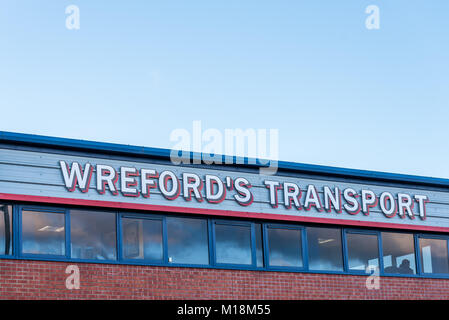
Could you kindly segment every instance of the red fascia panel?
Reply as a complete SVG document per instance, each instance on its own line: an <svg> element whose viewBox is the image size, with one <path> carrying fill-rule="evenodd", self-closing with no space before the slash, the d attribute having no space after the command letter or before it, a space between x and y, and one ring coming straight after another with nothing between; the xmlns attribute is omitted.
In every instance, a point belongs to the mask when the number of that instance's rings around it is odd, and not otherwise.
<svg viewBox="0 0 449 320"><path fill-rule="evenodd" d="M420 225L404 224L389 223L362 221L342 220L338 219L297 216L276 214L259 213L251 212L227 210L198 208L190 208L174 206L166 206L150 204L143 204L123 202L107 201L66 198L14 194L0 193L0 200L20 201L38 203L70 205L122 209L167 212L195 214L210 215L226 217L231 217L287 221L327 224L332 224L350 226L356 226L410 230L430 231L437 232L449 232L449 228L445 227L424 226Z"/></svg>

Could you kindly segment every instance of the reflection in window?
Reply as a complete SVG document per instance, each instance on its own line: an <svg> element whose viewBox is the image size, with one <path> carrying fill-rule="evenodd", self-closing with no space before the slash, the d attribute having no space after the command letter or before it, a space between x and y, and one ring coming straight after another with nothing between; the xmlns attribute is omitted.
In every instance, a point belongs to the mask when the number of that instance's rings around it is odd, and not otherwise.
<svg viewBox="0 0 449 320"><path fill-rule="evenodd" d="M216 259L217 263L241 264L252 265L251 235L251 226L224 225L220 224L215 224Z"/></svg>
<svg viewBox="0 0 449 320"><path fill-rule="evenodd" d="M24 210L22 213L22 252L30 254L65 255L65 232L64 213L30 211Z"/></svg>
<svg viewBox="0 0 449 320"><path fill-rule="evenodd" d="M401 233L382 232L381 235L382 239L382 243L384 271L385 273L394 274L416 274L414 240L413 234Z"/></svg>
<svg viewBox="0 0 449 320"><path fill-rule="evenodd" d="M258 267L262 267L264 266L263 257L263 250L262 231L262 226L260 223L256 223L255 225L254 223L255 228L256 246L256 266Z"/></svg>
<svg viewBox="0 0 449 320"><path fill-rule="evenodd" d="M267 228L268 237L269 259L268 259L270 266L300 267L303 266L302 253L301 230L294 229Z"/></svg>
<svg viewBox="0 0 449 320"><path fill-rule="evenodd" d="M12 206L8 205L0 204L0 255L10 255L12 252Z"/></svg>
<svg viewBox="0 0 449 320"><path fill-rule="evenodd" d="M307 230L307 240L309 256L309 269L314 270L337 271L342 271L343 267L341 233L340 229L332 228L308 227Z"/></svg>
<svg viewBox="0 0 449 320"><path fill-rule="evenodd" d="M346 235L348 255L348 265L350 270L358 270L370 273L372 269L367 269L368 266L374 266L379 268L379 258L378 243L378 239L377 235L363 234L347 233Z"/></svg>
<svg viewBox="0 0 449 320"><path fill-rule="evenodd" d="M436 273L438 274L449 273L448 259L448 255L447 240L440 239L420 238L419 240L419 244L421 256L421 262L422 268L424 273Z"/></svg>
<svg viewBox="0 0 449 320"><path fill-rule="evenodd" d="M76 210L70 210L71 244L71 248L72 258L87 259L110 260L116 260L116 217L115 213L107 212Z"/></svg>
<svg viewBox="0 0 449 320"><path fill-rule="evenodd" d="M159 261L161 262L163 258L162 231L162 220L156 220L142 219L122 218L122 232L123 230L122 243L123 257L126 259L141 259Z"/></svg>
<svg viewBox="0 0 449 320"><path fill-rule="evenodd" d="M167 217L166 221L167 223L168 251L169 262L173 263L188 264L209 264L208 251L207 220L203 219Z"/></svg>

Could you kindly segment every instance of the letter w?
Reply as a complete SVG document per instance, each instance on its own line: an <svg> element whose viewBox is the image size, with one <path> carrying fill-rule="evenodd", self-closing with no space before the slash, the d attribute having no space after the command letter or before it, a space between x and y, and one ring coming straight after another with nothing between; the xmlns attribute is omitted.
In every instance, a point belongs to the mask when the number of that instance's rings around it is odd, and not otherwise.
<svg viewBox="0 0 449 320"><path fill-rule="evenodd" d="M77 182L82 193L88 192L93 170L92 164L86 163L84 170L79 163L75 162L72 163L71 169L68 164L64 161L59 161L64 180L65 186L68 190L68 191L72 192L76 189Z"/></svg>

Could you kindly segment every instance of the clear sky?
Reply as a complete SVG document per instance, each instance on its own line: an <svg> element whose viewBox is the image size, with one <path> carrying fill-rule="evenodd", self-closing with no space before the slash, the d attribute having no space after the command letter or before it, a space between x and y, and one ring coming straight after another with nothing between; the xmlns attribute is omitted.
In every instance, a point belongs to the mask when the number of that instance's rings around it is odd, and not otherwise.
<svg viewBox="0 0 449 320"><path fill-rule="evenodd" d="M192 129L192 121L201 119L203 128L279 129L279 158L286 161L449 178L449 0L387 0L301 1L225 0L110 1L90 0L1 0L0 8L0 130L146 146L170 148L174 144L168 139L172 130L179 128ZM65 8L74 4L80 8L80 30L67 30ZM380 30L368 30L365 26L368 5L378 5L380 12Z"/></svg>

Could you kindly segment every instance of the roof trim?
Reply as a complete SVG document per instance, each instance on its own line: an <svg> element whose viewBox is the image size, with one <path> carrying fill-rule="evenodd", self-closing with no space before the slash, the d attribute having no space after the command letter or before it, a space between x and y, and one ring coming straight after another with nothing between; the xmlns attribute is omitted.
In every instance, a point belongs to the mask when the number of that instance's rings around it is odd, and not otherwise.
<svg viewBox="0 0 449 320"><path fill-rule="evenodd" d="M111 154L121 154L125 155L165 159L169 161L171 149L155 148L120 144L99 142L84 140L54 137L39 135L0 131L0 142L17 145L28 145L46 147L68 150L78 150L90 152L97 152ZM312 174L327 175L372 180L415 184L440 187L449 188L449 179L382 172L317 165L299 163L283 161L278 161L278 169L282 170ZM233 156L234 164L224 166L240 166L260 168L267 162L262 159L246 158L239 158L239 164ZM201 153L189 152L190 160L203 158ZM225 156L222 155L223 162Z"/></svg>

